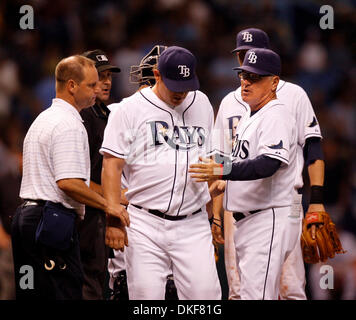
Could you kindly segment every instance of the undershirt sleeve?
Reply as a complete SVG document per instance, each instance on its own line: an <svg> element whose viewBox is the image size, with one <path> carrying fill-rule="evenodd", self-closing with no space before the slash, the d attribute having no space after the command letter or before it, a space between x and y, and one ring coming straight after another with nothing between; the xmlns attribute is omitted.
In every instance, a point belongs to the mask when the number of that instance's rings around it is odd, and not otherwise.
<svg viewBox="0 0 356 320"><path fill-rule="evenodd" d="M324 157L321 144L321 138L315 137L311 137L313 138L308 138L305 143L303 150L303 154L306 166L308 166L313 163L317 160L324 160Z"/></svg>
<svg viewBox="0 0 356 320"><path fill-rule="evenodd" d="M281 164L280 160L264 155L260 155L254 159L239 162L230 164L231 165L224 164L224 171L229 173L224 174L222 178L224 180L238 181L255 180L265 178L272 176L279 168Z"/></svg>

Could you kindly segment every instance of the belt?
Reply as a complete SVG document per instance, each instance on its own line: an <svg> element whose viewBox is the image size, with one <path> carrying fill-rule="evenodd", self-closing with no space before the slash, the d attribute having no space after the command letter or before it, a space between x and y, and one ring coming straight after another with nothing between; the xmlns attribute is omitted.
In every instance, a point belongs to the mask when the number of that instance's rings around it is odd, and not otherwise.
<svg viewBox="0 0 356 320"><path fill-rule="evenodd" d="M22 205L23 207L32 206L44 206L46 202L45 200L38 200L28 199L24 199L24 201Z"/></svg>
<svg viewBox="0 0 356 320"><path fill-rule="evenodd" d="M242 212L233 212L233 216L236 221L240 221L241 220L247 216L247 214L250 214L251 215L259 212L263 210L261 209L257 210L255 210L247 212L246 213L246 214Z"/></svg>
<svg viewBox="0 0 356 320"><path fill-rule="evenodd" d="M130 204L139 209L143 209L147 211L152 214L162 218L165 219L173 221L182 220L188 217L190 215L178 215L176 216L168 215L158 210L152 209L145 209L138 205L132 204ZM194 215L202 211L201 208L196 211L191 214Z"/></svg>

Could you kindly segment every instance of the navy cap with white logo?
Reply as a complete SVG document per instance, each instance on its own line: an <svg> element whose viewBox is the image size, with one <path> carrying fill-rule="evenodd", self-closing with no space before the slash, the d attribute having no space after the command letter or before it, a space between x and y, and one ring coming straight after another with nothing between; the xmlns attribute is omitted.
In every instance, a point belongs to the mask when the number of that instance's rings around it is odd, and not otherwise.
<svg viewBox="0 0 356 320"><path fill-rule="evenodd" d="M247 51L243 62L242 66L234 68L234 70L245 71L261 75L275 75L279 76L281 72L281 61L279 55L273 51L269 49L261 48L255 48Z"/></svg>
<svg viewBox="0 0 356 320"><path fill-rule="evenodd" d="M236 38L236 48L230 52L234 52L242 50L248 50L252 48L268 48L270 47L269 42L269 38L268 36L263 30L255 28L251 28L240 31L237 35Z"/></svg>
<svg viewBox="0 0 356 320"><path fill-rule="evenodd" d="M103 72L101 71L109 70L113 72L119 72L121 71L119 67L110 65L109 61L106 55L102 50L96 49L97 50L88 51L83 53L82 56L86 57L94 61L95 62L95 66L98 72Z"/></svg>
<svg viewBox="0 0 356 320"><path fill-rule="evenodd" d="M163 51L159 59L158 65L158 69L161 75L163 82L168 89L174 92L184 92L198 90L200 85L198 78L196 74L196 59L194 55L188 50L184 48L176 46L172 46Z"/></svg>

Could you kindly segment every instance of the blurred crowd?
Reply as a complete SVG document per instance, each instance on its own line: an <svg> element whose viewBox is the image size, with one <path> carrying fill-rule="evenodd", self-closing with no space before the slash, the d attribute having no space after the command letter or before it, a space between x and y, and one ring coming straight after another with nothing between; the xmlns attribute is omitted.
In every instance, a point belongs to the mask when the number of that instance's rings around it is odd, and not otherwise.
<svg viewBox="0 0 356 320"><path fill-rule="evenodd" d="M112 101L118 101L134 92L138 86L129 82L129 66L137 64L153 45L158 44L183 46L192 51L198 59L198 73L202 91L207 93L216 112L222 98L239 85L237 74L231 69L237 65L236 57L230 52L235 46L236 32L248 27L256 27L265 30L270 37L273 50L280 54L283 62L282 78L302 86L309 95L321 126L326 167L325 178L325 205L341 234L347 253L327 262L334 267L334 290L322 290L318 284L320 277L320 266L308 267L308 296L314 299L356 299L356 172L355 149L356 140L355 127L356 119L355 96L356 79L355 56L355 29L356 0L328 1L334 10L334 29L321 29L319 25L321 1L303 0L158 0L103 0L99 1L41 0L1 0L0 5L0 210L1 215L0 232L0 299L13 299L11 281L3 281L11 279L11 254L9 232L10 217L20 201L18 194L21 177L21 156L23 139L29 126L38 114L49 106L55 94L54 68L60 59L66 56L98 48L106 52L113 63L123 71L114 77ZM19 25L20 15L19 8L24 4L32 5L34 12L34 30L22 30ZM303 199L309 200L306 191Z"/></svg>

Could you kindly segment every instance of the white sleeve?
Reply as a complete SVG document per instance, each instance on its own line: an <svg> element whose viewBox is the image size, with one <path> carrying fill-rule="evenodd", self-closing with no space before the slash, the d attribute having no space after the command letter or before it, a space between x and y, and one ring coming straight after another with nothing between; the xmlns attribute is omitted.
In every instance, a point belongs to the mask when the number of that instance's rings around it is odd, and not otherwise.
<svg viewBox="0 0 356 320"><path fill-rule="evenodd" d="M83 131L76 129L62 130L58 131L54 130L53 132L51 148L51 156L53 160L53 166L55 181L73 178L87 180L87 157L89 157L89 150L84 149L88 147L87 134L83 126Z"/></svg>
<svg viewBox="0 0 356 320"><path fill-rule="evenodd" d="M116 157L126 159L130 153L132 143L134 142L133 129L130 123L126 110L125 105L120 105L112 112L110 114L107 125L104 132L104 137L102 145L100 149L100 154L108 153Z"/></svg>
<svg viewBox="0 0 356 320"><path fill-rule="evenodd" d="M277 159L288 165L289 163L289 159L290 145L293 140L293 124L288 122L293 121L292 117L284 118L283 115L274 114L269 117L265 117L262 121L258 130L258 155L265 155L269 157Z"/></svg>
<svg viewBox="0 0 356 320"><path fill-rule="evenodd" d="M297 104L296 117L296 122L298 133L298 144L303 147L307 138L313 137L317 137L322 138L320 127L315 114L311 103L305 91L301 87L301 91L298 100Z"/></svg>

